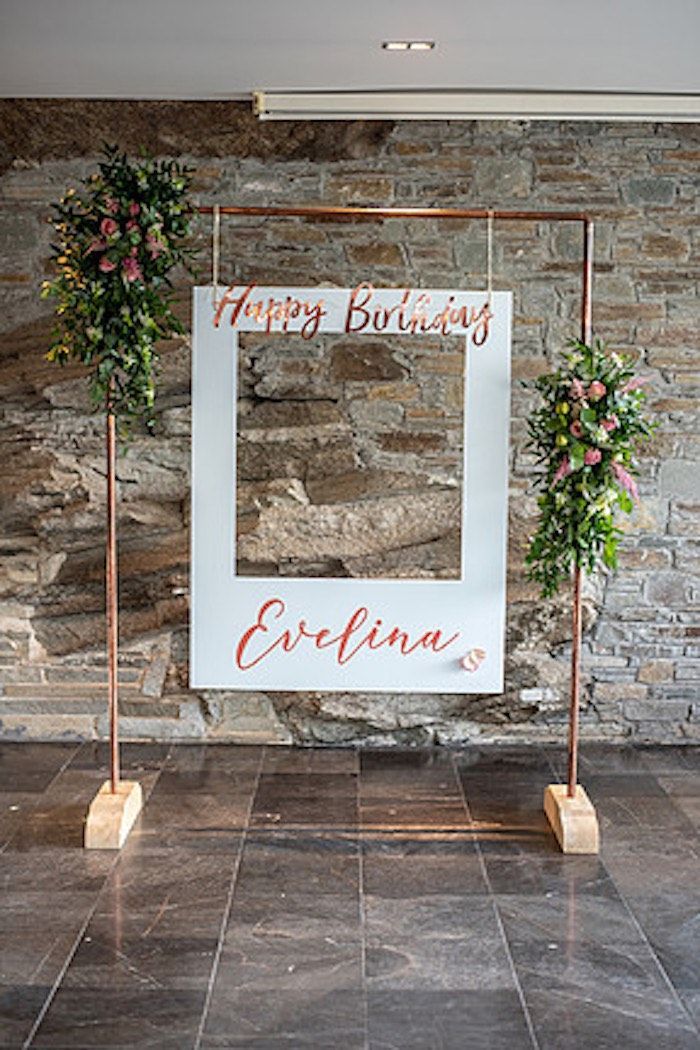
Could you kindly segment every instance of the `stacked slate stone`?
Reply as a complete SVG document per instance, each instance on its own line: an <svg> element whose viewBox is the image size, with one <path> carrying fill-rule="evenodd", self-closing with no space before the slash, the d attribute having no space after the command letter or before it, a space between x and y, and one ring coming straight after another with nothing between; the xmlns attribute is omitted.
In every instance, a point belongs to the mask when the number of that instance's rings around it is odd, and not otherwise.
<svg viewBox="0 0 700 1050"><path fill-rule="evenodd" d="M0 327L0 423L4 468L0 474L0 734L6 737L90 737L106 733L103 644L104 472L101 420L91 415L85 380L73 366L59 372L43 359L52 325L37 291L48 270L49 203L95 168L94 143L107 138L134 152L140 145L196 164L196 196L206 203L337 203L587 209L596 221L594 330L612 346L637 356L660 427L642 454L641 505L629 522L618 575L589 582L585 598L583 735L665 741L699 738L698 509L697 344L700 331L697 191L700 133L693 125L459 123L257 124L246 110L225 103L0 102ZM187 339L164 346L156 438L138 433L119 461L122 726L123 737L378 743L478 740L562 740L567 705L569 624L567 595L545 603L524 577L523 558L536 510L529 489L533 464L524 442L530 395L517 382L543 372L578 328L581 236L577 227L514 222L495 226L495 285L515 292L506 691L494 697L309 694L207 694L188 690L190 351ZM311 342L242 336L238 422L238 571L252 574L450 579L459 572L463 348L458 340L329 337ZM483 223L397 220L351 224L251 218L223 222L223 279L285 285L353 285L363 278L385 286L483 287L487 237ZM200 234L206 275L210 231L203 222ZM189 290L183 280L181 315L189 317Z"/></svg>

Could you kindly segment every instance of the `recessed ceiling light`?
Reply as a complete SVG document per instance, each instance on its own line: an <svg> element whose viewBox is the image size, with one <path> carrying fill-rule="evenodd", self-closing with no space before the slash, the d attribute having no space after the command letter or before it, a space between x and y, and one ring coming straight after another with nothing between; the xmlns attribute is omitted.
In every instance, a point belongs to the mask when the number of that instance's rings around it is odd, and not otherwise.
<svg viewBox="0 0 700 1050"><path fill-rule="evenodd" d="M391 51L428 51L435 48L435 41L420 41L385 41L382 45L383 49Z"/></svg>

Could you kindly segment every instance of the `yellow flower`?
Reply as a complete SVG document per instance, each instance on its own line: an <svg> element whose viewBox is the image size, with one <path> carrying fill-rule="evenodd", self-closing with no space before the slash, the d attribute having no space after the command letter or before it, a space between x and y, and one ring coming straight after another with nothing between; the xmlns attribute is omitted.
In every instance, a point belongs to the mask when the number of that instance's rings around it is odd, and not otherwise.
<svg viewBox="0 0 700 1050"><path fill-rule="evenodd" d="M50 348L50 349L45 356L47 360L53 362L62 358L67 358L69 355L69 348L62 344L58 344Z"/></svg>

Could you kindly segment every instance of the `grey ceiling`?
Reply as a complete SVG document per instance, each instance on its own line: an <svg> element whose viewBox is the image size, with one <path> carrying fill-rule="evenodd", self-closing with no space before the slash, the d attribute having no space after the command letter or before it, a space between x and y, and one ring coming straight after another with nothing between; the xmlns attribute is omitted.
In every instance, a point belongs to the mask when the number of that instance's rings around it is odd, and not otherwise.
<svg viewBox="0 0 700 1050"><path fill-rule="evenodd" d="M483 88L673 92L699 91L700 0L480 0L208 0L0 0L0 96L21 96L214 99L246 96L254 87L284 89ZM380 49L382 39L429 38L438 42L433 53L388 53Z"/></svg>

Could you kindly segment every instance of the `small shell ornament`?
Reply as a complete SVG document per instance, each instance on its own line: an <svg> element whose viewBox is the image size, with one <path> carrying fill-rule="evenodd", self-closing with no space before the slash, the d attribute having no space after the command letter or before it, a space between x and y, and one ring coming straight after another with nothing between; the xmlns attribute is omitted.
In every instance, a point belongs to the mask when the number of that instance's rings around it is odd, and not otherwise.
<svg viewBox="0 0 700 1050"><path fill-rule="evenodd" d="M478 670L486 656L485 650L481 648L473 648L463 656L459 662L461 668L465 671L472 673Z"/></svg>

